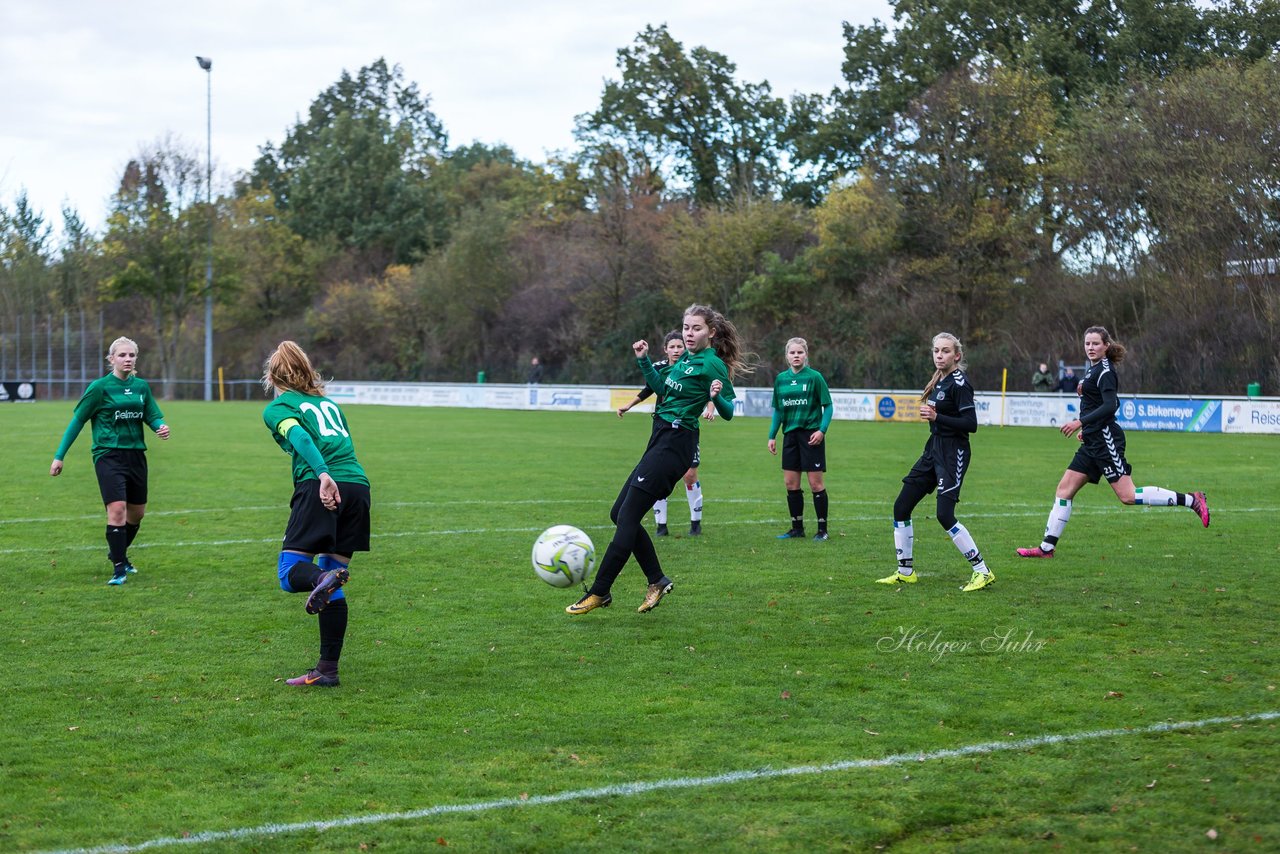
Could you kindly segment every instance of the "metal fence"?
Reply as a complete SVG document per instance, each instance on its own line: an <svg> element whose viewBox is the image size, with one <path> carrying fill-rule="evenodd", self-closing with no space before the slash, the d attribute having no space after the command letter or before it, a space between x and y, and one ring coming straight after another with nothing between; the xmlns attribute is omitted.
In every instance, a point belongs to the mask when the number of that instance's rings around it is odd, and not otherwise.
<svg viewBox="0 0 1280 854"><path fill-rule="evenodd" d="M105 359L107 345L104 312L87 313L82 310L55 315L24 314L0 318L0 384L32 384L36 400L77 400L90 382L106 374L108 369ZM221 384L221 397L227 400L264 400L259 379L225 379ZM179 399L204 399L204 383L203 379L180 379L174 381L170 396ZM164 393L158 377L146 376L157 394ZM220 389L215 375L214 398L218 400Z"/></svg>

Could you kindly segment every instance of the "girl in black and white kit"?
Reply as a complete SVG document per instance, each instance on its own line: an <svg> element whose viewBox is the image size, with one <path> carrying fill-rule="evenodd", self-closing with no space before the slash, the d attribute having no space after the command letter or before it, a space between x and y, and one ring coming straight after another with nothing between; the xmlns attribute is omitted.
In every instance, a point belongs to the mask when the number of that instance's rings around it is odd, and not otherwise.
<svg viewBox="0 0 1280 854"><path fill-rule="evenodd" d="M1196 513L1205 529L1211 524L1209 510L1204 492L1181 493L1160 487L1147 486L1135 489L1131 476L1131 467L1125 458L1126 442L1125 434L1115 418L1118 408L1118 379L1114 366L1122 361L1126 348L1113 339L1103 326L1091 326L1084 333L1084 350L1089 363L1079 389L1081 418L1066 423L1059 429L1069 439L1079 430L1081 444L1058 484L1055 500L1047 521L1044 538L1039 546L1017 549L1018 556L1026 558L1052 558L1071 513L1073 498L1086 483L1096 483L1104 477L1124 505L1184 506Z"/></svg>
<svg viewBox="0 0 1280 854"><path fill-rule="evenodd" d="M898 567L893 575L878 579L878 583L895 585L916 583L917 578L913 563L913 532L910 514L921 500L936 489L936 518L972 567L971 580L960 589L968 593L992 585L995 579L966 527L957 521L955 513L964 477L971 458L969 436L978 428L973 390L964 371L963 349L959 339L948 333L939 333L932 340L932 353L936 371L921 397L920 417L930 424L930 434L922 455L903 480L903 486L893 508L894 536Z"/></svg>

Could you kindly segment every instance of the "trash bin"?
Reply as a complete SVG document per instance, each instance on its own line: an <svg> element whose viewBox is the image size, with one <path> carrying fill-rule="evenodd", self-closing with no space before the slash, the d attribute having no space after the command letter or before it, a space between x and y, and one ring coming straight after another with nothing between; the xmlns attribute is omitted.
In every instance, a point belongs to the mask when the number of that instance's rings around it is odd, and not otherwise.
<svg viewBox="0 0 1280 854"><path fill-rule="evenodd" d="M476 381L479 385L485 383L486 379L486 372L482 370L477 372Z"/></svg>
<svg viewBox="0 0 1280 854"><path fill-rule="evenodd" d="M1254 382L1247 385L1246 393L1248 397L1253 398L1259 397L1261 393L1260 383Z"/></svg>

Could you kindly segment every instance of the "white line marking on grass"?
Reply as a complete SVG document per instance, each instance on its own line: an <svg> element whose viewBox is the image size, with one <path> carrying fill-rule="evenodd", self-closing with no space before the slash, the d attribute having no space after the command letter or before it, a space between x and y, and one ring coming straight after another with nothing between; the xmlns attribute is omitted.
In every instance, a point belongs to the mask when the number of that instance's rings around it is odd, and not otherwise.
<svg viewBox="0 0 1280 854"><path fill-rule="evenodd" d="M449 509L467 505L481 505L486 507L563 505L598 506L604 502L597 496L578 499L539 499L498 501L483 499L463 499L443 501L418 501L376 502L375 509L395 508L400 509L437 508ZM174 510L152 510L147 512L147 518L197 515L215 513L268 512L275 511L283 516L288 508L286 503L258 506L232 506L213 508L194 508ZM14 519L0 519L0 526L23 524L43 524L101 520L104 514L100 513ZM1043 516L1042 504L1012 503L1000 504L1001 507L1034 508L1033 512L994 513L966 512L965 516L991 518L1006 516ZM1280 507L1223 507L1214 503L1213 513L1280 513ZM715 503L729 505L775 505L779 503L776 498L718 498ZM841 499L840 506L886 507L890 509L871 518L880 519L891 511L890 503L883 500ZM1095 508L1074 507L1073 512L1085 514L1110 514L1117 509L1113 504ZM844 517L844 521L861 521L867 517ZM974 503L966 506L971 511L984 505ZM1164 509L1142 506L1143 510Z"/></svg>
<svg viewBox="0 0 1280 854"><path fill-rule="evenodd" d="M233 841L307 831L316 831L421 819L440 815L476 813L518 807L528 807L610 797L626 797L658 791L695 788L860 769L875 768L1081 742L1121 736L1142 735L1179 731L1221 724L1240 724L1280 719L1280 710L1240 716L1218 717L1186 722L1160 723L1138 728L1100 730L1054 735L1043 735L1012 741L996 741L928 752L896 754L880 758L849 760L825 764L737 771L712 776L677 778L646 782L625 783L522 798L516 797L469 803L438 805L410 811L354 816L328 820L264 825L220 831L207 831L181 837L164 837L133 844L107 844L86 848L60 850L46 854L129 854L161 847Z"/></svg>
<svg viewBox="0 0 1280 854"><path fill-rule="evenodd" d="M394 538L517 533L538 533L545 529L540 526L445 529L376 533L371 535L373 540ZM198 548L253 544L280 543L280 537L163 542L142 542L130 546L130 551L156 548ZM105 548L103 543L63 546L53 545L0 549L0 556L39 553L96 551ZM887 512L870 515L831 517L832 526L857 523L886 523L891 514ZM995 518L1029 518L1042 519L1044 514L1038 511L993 513L969 512L964 513L966 519ZM779 524L778 517L759 520L719 520L714 523L716 527L745 526L774 527ZM1099 508L1087 511L1073 510L1074 517L1112 516L1115 508ZM615 527L610 524L580 525L583 530L610 531ZM1234 508L1229 512L1274 512L1274 508ZM924 514L919 519L932 518ZM97 519L102 518L96 515L88 518ZM1143 507L1144 512L1154 508ZM266 509L281 509L274 506Z"/></svg>

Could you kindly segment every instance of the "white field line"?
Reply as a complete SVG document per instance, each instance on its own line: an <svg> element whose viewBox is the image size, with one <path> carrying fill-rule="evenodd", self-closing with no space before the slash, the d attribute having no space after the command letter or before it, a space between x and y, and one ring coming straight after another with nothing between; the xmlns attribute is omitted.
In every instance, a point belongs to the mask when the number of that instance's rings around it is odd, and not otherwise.
<svg viewBox="0 0 1280 854"><path fill-rule="evenodd" d="M460 528L380 533L371 534L372 539L396 539L400 538L517 533L540 533L545 526L521 526L515 527ZM280 542L280 536L264 538L249 538L163 542L139 542L130 546L130 551L144 550L154 548L198 548L275 543ZM60 546L56 544L0 549L0 556L38 553L99 551L105 548L105 543L98 543ZM831 523L837 526L841 523L886 523L891 514L887 512L870 515L832 517ZM1004 513L963 513L964 519L987 518L1042 518L1045 514L1038 511ZM755 526L778 527L780 516L759 520L717 520L715 526ZM582 530L610 531L614 525L581 525ZM1112 511L1099 509L1083 513L1076 511L1072 516L1107 515ZM1263 512L1263 507L1243 512ZM283 510L273 506L271 510Z"/></svg>
<svg viewBox="0 0 1280 854"><path fill-rule="evenodd" d="M274 823L220 831L207 831L180 837L163 837L132 844L105 844L87 848L67 849L46 854L129 854L163 847L243 840L293 833L379 824L396 821L410 821L450 814L469 814L513 808L525 808L600 798L636 796L658 791L688 789L862 769L877 768L1074 743L1110 738L1181 731L1215 725L1236 725L1280 719L1280 710L1247 715L1210 718L1194 721L1153 724L1145 727L1098 730L1055 735L1049 734L1011 741L996 741L921 753L896 754L880 758L847 760L825 764L735 771L717 775L625 783L544 795L505 798L479 802L437 805L410 811L352 816L327 820L278 824Z"/></svg>
<svg viewBox="0 0 1280 854"><path fill-rule="evenodd" d="M464 528L376 533L371 535L372 539L394 539L398 538L515 533L540 533L544 526L521 526L515 527ZM265 538L252 538L163 542L140 542L129 547L131 551L155 548L201 548L256 544L279 543L280 536ZM106 547L101 541L97 543L61 546L51 545L0 549L0 556L39 553L97 551ZM964 519L989 518L1043 518L1045 514L1038 510L1021 512L990 513L966 512L961 514ZM831 524L850 523L885 523L891 514L887 512L868 515L832 517ZM761 520L717 520L715 526L778 526L780 516ZM1115 507L1101 508L1094 510L1072 512L1074 516L1107 516L1115 512ZM1231 508L1231 513L1245 513L1276 512L1277 508ZM614 525L581 525L582 530L608 531L613 529ZM1167 509L1143 507L1142 512ZM283 511L281 507L273 506L266 509ZM102 515L96 515L88 518L100 519Z"/></svg>
<svg viewBox="0 0 1280 854"><path fill-rule="evenodd" d="M464 499L433 501L375 502L375 509L392 508L404 509L427 508L449 509L464 506L506 507L567 505L592 506L603 504L605 500L597 496L583 499L538 499L516 500ZM148 510L147 518L196 515L215 513L267 512L276 511L284 516L288 503L281 502L276 504L259 506L231 506L212 508L193 508L174 510ZM42 524L100 520L104 518L104 511L94 513L59 516L0 519L0 525ZM747 505L778 505L784 503L775 496L756 498L716 498L714 504ZM839 506L874 507L887 507L891 513L891 501L841 498ZM1046 513L1053 500L1048 499L1041 503L1004 503L1000 506L1011 508L1032 508ZM1280 512L1280 507L1263 507L1247 508L1229 507L1226 512ZM1115 505L1108 505L1105 510L1092 511L1076 507L1073 513L1108 512L1115 510ZM1026 515L1021 513L1003 514L970 513L977 516ZM1211 508L1215 514L1223 510L1215 503ZM970 503L966 505L970 509L984 505ZM1143 510L1162 509L1143 506Z"/></svg>

